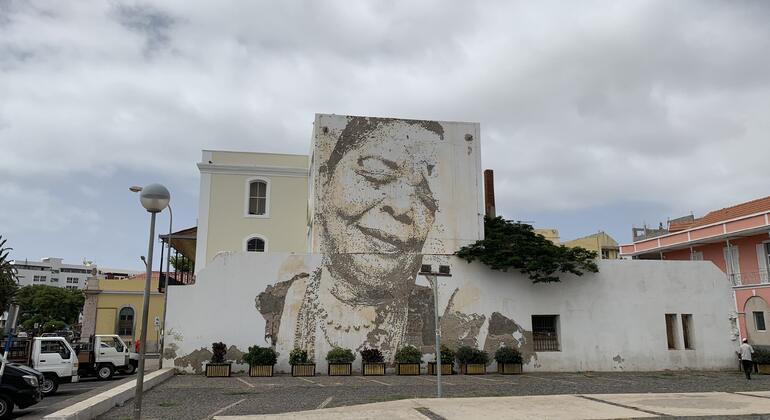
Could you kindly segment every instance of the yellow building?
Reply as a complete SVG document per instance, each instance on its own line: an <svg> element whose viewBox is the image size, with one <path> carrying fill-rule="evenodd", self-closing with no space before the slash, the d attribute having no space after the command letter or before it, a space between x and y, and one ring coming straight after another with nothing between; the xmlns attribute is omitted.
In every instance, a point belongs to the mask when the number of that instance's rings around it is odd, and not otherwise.
<svg viewBox="0 0 770 420"><path fill-rule="evenodd" d="M619 246L618 242L605 232L601 231L598 233L562 243L562 245L569 247L580 247L597 252L597 254L601 256L602 259L619 259Z"/></svg>
<svg viewBox="0 0 770 420"><path fill-rule="evenodd" d="M87 338L93 334L119 334L125 342L133 344L139 339L141 332L141 322L145 276L142 274L123 279L92 279L85 290L86 298L83 313L82 337ZM158 292L158 285L159 277L158 272L153 272L148 318L147 352L157 352L160 333L155 321L157 318L159 326L163 316L163 293Z"/></svg>
<svg viewBox="0 0 770 420"><path fill-rule="evenodd" d="M541 229L534 229L534 233L544 236L548 240L555 244L559 244L560 242L559 231L556 229L549 229L543 228Z"/></svg>

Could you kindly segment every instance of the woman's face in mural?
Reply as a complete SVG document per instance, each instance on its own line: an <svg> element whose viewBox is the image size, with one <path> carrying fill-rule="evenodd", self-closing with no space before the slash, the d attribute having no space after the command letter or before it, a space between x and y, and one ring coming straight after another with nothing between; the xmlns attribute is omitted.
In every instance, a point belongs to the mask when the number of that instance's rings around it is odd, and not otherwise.
<svg viewBox="0 0 770 420"><path fill-rule="evenodd" d="M398 274L414 268L415 261L419 264L421 251L434 222L437 209L437 201L431 189L431 180L435 178L437 134L420 126L397 121L382 124L367 134L364 141L342 157L330 175L324 200L325 216L326 251L337 266L333 268L355 283L388 292L401 285L388 284L387 275L395 275L394 281L404 281Z"/></svg>

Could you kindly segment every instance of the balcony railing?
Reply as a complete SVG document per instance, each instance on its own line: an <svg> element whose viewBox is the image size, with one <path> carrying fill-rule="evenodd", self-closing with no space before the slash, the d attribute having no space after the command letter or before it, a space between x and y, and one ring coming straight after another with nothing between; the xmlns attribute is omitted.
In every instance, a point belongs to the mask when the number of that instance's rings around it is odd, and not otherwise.
<svg viewBox="0 0 770 420"><path fill-rule="evenodd" d="M770 272L767 270L758 270L760 271L747 272L731 273L727 274L728 279L733 286L749 285L758 284L770 284Z"/></svg>

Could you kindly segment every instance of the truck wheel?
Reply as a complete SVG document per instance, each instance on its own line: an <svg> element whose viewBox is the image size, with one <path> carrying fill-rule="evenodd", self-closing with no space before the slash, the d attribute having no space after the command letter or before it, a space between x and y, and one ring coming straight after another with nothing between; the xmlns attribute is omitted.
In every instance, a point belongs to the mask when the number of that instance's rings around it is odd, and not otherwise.
<svg viewBox="0 0 770 420"><path fill-rule="evenodd" d="M59 385L57 379L53 377L49 376L44 376L43 380L41 384L41 390L44 397L51 396L55 394L57 390Z"/></svg>
<svg viewBox="0 0 770 420"><path fill-rule="evenodd" d="M129 364L125 366L122 370L122 372L128 375L134 374L135 373L137 368L134 364L130 363Z"/></svg>
<svg viewBox="0 0 770 420"><path fill-rule="evenodd" d="M114 372L113 366L109 365L100 365L97 371L97 376L99 380L105 380L109 379L113 376Z"/></svg>
<svg viewBox="0 0 770 420"><path fill-rule="evenodd" d="M11 418L14 406L13 402L5 395L0 395L0 419L7 419Z"/></svg>

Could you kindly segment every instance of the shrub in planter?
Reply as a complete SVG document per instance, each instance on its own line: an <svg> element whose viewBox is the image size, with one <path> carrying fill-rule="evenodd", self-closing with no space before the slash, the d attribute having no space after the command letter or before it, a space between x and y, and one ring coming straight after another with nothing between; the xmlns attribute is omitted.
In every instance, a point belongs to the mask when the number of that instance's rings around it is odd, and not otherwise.
<svg viewBox="0 0 770 420"><path fill-rule="evenodd" d="M360 351L362 362L362 374L365 376L380 376L385 375L385 368L384 357L381 351L377 349L367 348Z"/></svg>
<svg viewBox="0 0 770 420"><path fill-rule="evenodd" d="M249 376L256 377L268 377L273 376L274 365L275 365L277 361L278 353L273 349L269 347L261 347L256 345L249 348L247 353L243 356L243 360L250 365Z"/></svg>
<svg viewBox="0 0 770 420"><path fill-rule="evenodd" d="M758 372L762 374L770 374L770 349L762 347L757 347L752 357L752 361L753 360Z"/></svg>
<svg viewBox="0 0 770 420"><path fill-rule="evenodd" d="M352 373L352 362L355 360L355 356L352 350L335 347L328 352L326 358L328 365L328 376L350 376Z"/></svg>
<svg viewBox="0 0 770 420"><path fill-rule="evenodd" d="M315 376L315 365L311 359L309 359L307 351L297 348L295 348L290 352L289 361L292 367L292 376Z"/></svg>
<svg viewBox="0 0 770 420"><path fill-rule="evenodd" d="M461 373L466 374L486 374L486 364L489 360L489 357L487 353L479 349L473 348L469 346L462 346L457 349L456 356L460 364Z"/></svg>
<svg viewBox="0 0 770 420"><path fill-rule="evenodd" d="M397 363L397 375L420 375L420 366L422 358L422 354L420 350L413 346L405 346L398 350L395 355L395 359Z"/></svg>
<svg viewBox="0 0 770 420"><path fill-rule="evenodd" d="M521 354L517 349L509 347L500 347L495 353L494 357L497 363L497 372L500 374L518 374L522 373L522 366L523 360Z"/></svg>
<svg viewBox="0 0 770 420"><path fill-rule="evenodd" d="M212 343L212 356L210 362L206 366L206 377L229 377L231 373L231 363L225 361L225 355L227 351L227 345L221 342Z"/></svg>
<svg viewBox="0 0 770 420"><path fill-rule="evenodd" d="M450 349L444 345L441 345L440 349L441 365L441 375L450 375L454 373L453 368L455 356L455 352ZM428 374L432 375L436 375L436 362L428 362Z"/></svg>

